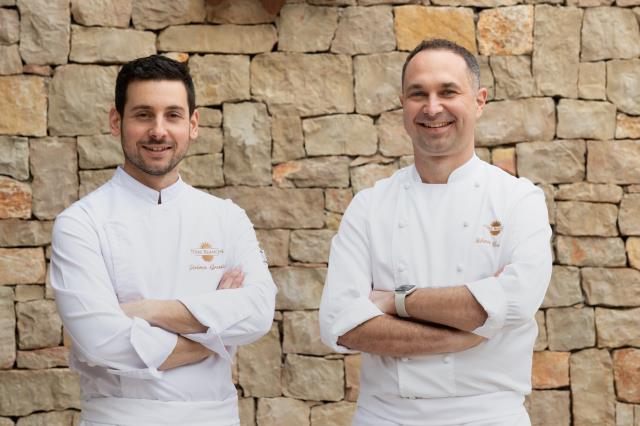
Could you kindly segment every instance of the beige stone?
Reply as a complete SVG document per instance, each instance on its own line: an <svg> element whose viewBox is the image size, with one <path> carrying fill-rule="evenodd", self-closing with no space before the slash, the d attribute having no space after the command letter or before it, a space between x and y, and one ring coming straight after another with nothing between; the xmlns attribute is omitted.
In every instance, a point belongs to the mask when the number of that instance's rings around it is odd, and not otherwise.
<svg viewBox="0 0 640 426"><path fill-rule="evenodd" d="M20 53L26 63L37 64L66 64L69 51L70 27L70 5L68 0L21 0L17 3L20 14Z"/></svg>
<svg viewBox="0 0 640 426"><path fill-rule="evenodd" d="M532 377L532 385L534 389L550 389L564 387L569 385L569 362L570 352L559 352L543 351L543 352L533 352Z"/></svg>
<svg viewBox="0 0 640 426"><path fill-rule="evenodd" d="M123 164L124 158L120 140L110 135L96 135L94 136L78 136L77 141L78 161L80 169L99 169L117 166Z"/></svg>
<svg viewBox="0 0 640 426"><path fill-rule="evenodd" d="M7 247L32 246L39 246L51 243L51 234L53 222L47 221L27 221L15 219L9 219L7 220L0 220L0 247Z"/></svg>
<svg viewBox="0 0 640 426"><path fill-rule="evenodd" d="M354 108L353 87L353 75L350 57L343 55L322 54L316 55L306 55L295 53L281 53L277 52L255 56L251 63L251 84L252 94L257 98L266 102L270 107L287 105L294 109L302 116L352 112Z"/></svg>
<svg viewBox="0 0 640 426"><path fill-rule="evenodd" d="M547 426L551 425L564 426L570 426L570 392L553 390L545 391L534 391L528 397L525 403L531 419L532 426Z"/></svg>
<svg viewBox="0 0 640 426"><path fill-rule="evenodd" d="M245 396L273 397L281 395L282 391L281 373L281 361L282 351L280 345L280 335L277 324L273 324L269 333L256 342L238 348L238 371L239 383L243 390Z"/></svg>
<svg viewBox="0 0 640 426"><path fill-rule="evenodd" d="M630 138L631 139L640 139L640 117L629 116L629 115L618 113L616 121L616 127L615 138L618 139Z"/></svg>
<svg viewBox="0 0 640 426"><path fill-rule="evenodd" d="M233 1L211 2L206 2L207 22L237 24L256 24L274 22L275 15L268 12L260 1L252 0L235 0Z"/></svg>
<svg viewBox="0 0 640 426"><path fill-rule="evenodd" d="M629 268L582 268L582 284L586 296L587 302L591 305L622 306L640 306L640 271Z"/></svg>
<svg viewBox="0 0 640 426"><path fill-rule="evenodd" d="M222 114L221 110L212 108L200 107L198 110L200 115L199 120L199 126L205 126L202 128L213 127L220 127L222 123ZM194 72L193 68L190 68L190 72L193 76Z"/></svg>
<svg viewBox="0 0 640 426"><path fill-rule="evenodd" d="M0 371L0 392L3 396L0 400L0 415L9 416L23 416L36 411L61 410L72 408L80 408L80 397L79 380L77 374L67 369L50 369L37 371L23 371L19 370L7 371Z"/></svg>
<svg viewBox="0 0 640 426"><path fill-rule="evenodd" d="M368 164L358 167L352 168L350 172L353 191L356 193L363 189L373 186L377 181L390 176L399 169L396 163L392 163L390 164Z"/></svg>
<svg viewBox="0 0 640 426"><path fill-rule="evenodd" d="M350 159L346 157L329 156L331 157L316 157L282 163L274 167L273 172L273 180L278 186L293 187L340 187L345 188L349 186L349 167Z"/></svg>
<svg viewBox="0 0 640 426"><path fill-rule="evenodd" d="M332 230L336 231L339 229L340 223L342 219L342 214L335 213L331 212L325 212L325 227Z"/></svg>
<svg viewBox="0 0 640 426"><path fill-rule="evenodd" d="M30 185L0 175L0 219L9 219L13 218L28 219L31 217L32 203L32 191Z"/></svg>
<svg viewBox="0 0 640 426"><path fill-rule="evenodd" d="M592 308L568 307L566 308L551 308L546 311L546 325L548 336L549 349L553 351L568 351L581 348L590 347L595 345L596 334L594 328L594 312Z"/></svg>
<svg viewBox="0 0 640 426"><path fill-rule="evenodd" d="M23 67L23 73L28 74L40 75L41 76L48 77L52 75L53 71L52 67L48 65L25 64Z"/></svg>
<svg viewBox="0 0 640 426"><path fill-rule="evenodd" d="M640 349L629 348L616 351L613 354L613 359L614 375L617 393L618 398L631 403L640 403Z"/></svg>
<svg viewBox="0 0 640 426"><path fill-rule="evenodd" d="M356 410L356 404L348 402L342 401L335 403L330 403L317 406L311 408L311 426L348 426L352 424L352 419Z"/></svg>
<svg viewBox="0 0 640 426"><path fill-rule="evenodd" d="M323 117L307 119L303 121L303 127L306 151L308 156L327 155L373 155L377 149L377 134L372 119L366 116L353 114L345 115L340 114Z"/></svg>
<svg viewBox="0 0 640 426"><path fill-rule="evenodd" d="M476 56L479 65L480 73L480 87L484 87L488 90L487 100L490 101L495 98L495 82L493 74L489 62L489 57L485 56Z"/></svg>
<svg viewBox="0 0 640 426"><path fill-rule="evenodd" d="M61 331L62 323L60 318L57 313L55 302L48 300L35 300L37 301L22 302L16 303L16 311L18 335L18 347L21 349L37 349L47 347L58 346L61 342Z"/></svg>
<svg viewBox="0 0 640 426"><path fill-rule="evenodd" d="M124 28L128 27L132 12L132 0L71 0L71 11L74 21L79 24L87 26L95 26L120 27Z"/></svg>
<svg viewBox="0 0 640 426"><path fill-rule="evenodd" d="M76 411L68 410L63 411L56 411L40 413L37 413L24 417L18 419L16 426L68 426L74 424L74 417L78 414Z"/></svg>
<svg viewBox="0 0 640 426"><path fill-rule="evenodd" d="M626 249L629 260L629 263L633 268L640 269L640 238L635 237L631 237L626 239Z"/></svg>
<svg viewBox="0 0 640 426"><path fill-rule="evenodd" d="M634 346L636 347L640 345L640 328L637 326L640 321L640 308L630 309L616 309L596 308L595 316L598 347L603 348L613 348L627 346Z"/></svg>
<svg viewBox="0 0 640 426"><path fill-rule="evenodd" d="M302 126L302 121L295 111L279 111L272 114L272 126L271 130L272 142L272 163L278 163L297 159L305 157L304 140Z"/></svg>
<svg viewBox="0 0 640 426"><path fill-rule="evenodd" d="M582 22L583 10L571 7L561 8L548 5L539 5L535 7L534 46L532 62L533 66L533 75L538 93L547 96L559 96L575 98L578 94L579 59L580 47L580 33Z"/></svg>
<svg viewBox="0 0 640 426"><path fill-rule="evenodd" d="M561 201L556 204L557 208L556 213L556 232L563 235L584 236L618 236L617 222L618 210L616 205L605 203L593 203L578 201Z"/></svg>
<svg viewBox="0 0 640 426"><path fill-rule="evenodd" d="M609 354L606 350L589 349L571 354L570 363L570 368L572 403L573 425L590 426L613 425L615 413L612 362Z"/></svg>
<svg viewBox="0 0 640 426"><path fill-rule="evenodd" d="M333 351L323 344L320 339L320 332L318 315L318 311L314 310L312 311L297 311L284 313L283 328L284 337L282 347L285 354L293 353L309 355L325 355L329 354Z"/></svg>
<svg viewBox="0 0 640 426"><path fill-rule="evenodd" d="M296 230L292 232L291 237L290 254L291 258L297 261L309 263L327 263L331 244L331 240L336 231L329 229L322 229L320 230Z"/></svg>
<svg viewBox="0 0 640 426"><path fill-rule="evenodd" d="M0 44L5 45L10 45L19 42L20 38L20 19L16 10L2 8L4 9L0 9Z"/></svg>
<svg viewBox="0 0 640 426"><path fill-rule="evenodd" d="M212 53L231 53L246 54L270 52L277 41L277 34L274 25L263 25L242 26L225 24L212 26L198 25L183 25L171 26L161 32L158 37L157 47L159 51L170 51Z"/></svg>
<svg viewBox="0 0 640 426"><path fill-rule="evenodd" d="M631 235L636 236L640 235L640 194L625 194L620 205L620 210L618 220L618 224L622 235Z"/></svg>
<svg viewBox="0 0 640 426"><path fill-rule="evenodd" d="M271 270L273 278L278 288L278 293L276 296L276 309L283 310L318 309L323 288L327 268L284 267L286 268L275 268Z"/></svg>
<svg viewBox="0 0 640 426"><path fill-rule="evenodd" d="M567 139L578 138L597 139L602 140L613 139L615 131L615 123L616 109L615 105L607 102L587 101L565 99L561 99L557 107L558 113L558 122L557 133L558 137Z"/></svg>
<svg viewBox="0 0 640 426"><path fill-rule="evenodd" d="M69 57L71 61L82 63L125 63L141 57L145 57L156 53L156 35L149 31L141 31L130 29L102 28L87 28L73 24L71 36L71 51Z"/></svg>
<svg viewBox="0 0 640 426"><path fill-rule="evenodd" d="M289 244L290 230L266 230L257 230L256 233L257 238L267 258L269 266L286 266L288 262Z"/></svg>
<svg viewBox="0 0 640 426"><path fill-rule="evenodd" d="M581 237L558 236L556 239L556 245L557 261L561 264L580 266L625 266L626 260L623 241L619 238Z"/></svg>
<svg viewBox="0 0 640 426"><path fill-rule="evenodd" d="M243 426L256 426L255 420L256 414L255 402L254 398L239 398L238 404L240 423Z"/></svg>
<svg viewBox="0 0 640 426"><path fill-rule="evenodd" d="M78 193L78 198L82 198L91 192L97 189L111 179L115 173L115 169L107 169L103 170L80 171L79 174L80 183Z"/></svg>
<svg viewBox="0 0 640 426"><path fill-rule="evenodd" d="M385 52L393 51L396 47L392 9L390 6L374 6L370 7L356 6L344 8L341 12L339 22L331 46L331 52L352 55Z"/></svg>
<svg viewBox="0 0 640 426"><path fill-rule="evenodd" d="M488 9L480 12L477 26L478 42L479 51L481 55L520 55L532 53L533 47L533 22L534 8L530 5L518 5L492 9Z"/></svg>
<svg viewBox="0 0 640 426"><path fill-rule="evenodd" d="M22 62L19 51L18 45L4 46L0 45L0 75L22 74L23 68Z"/></svg>
<svg viewBox="0 0 640 426"><path fill-rule="evenodd" d="M611 184L594 184L587 182L578 182L570 184L560 184L554 198L558 200L585 201L596 202L619 203L622 198L623 192L622 188L619 186Z"/></svg>
<svg viewBox="0 0 640 426"><path fill-rule="evenodd" d="M555 216L556 204L554 198L555 192L555 188L552 184L540 183L536 185L542 189L545 199L545 203L547 207L549 223L553 226L555 223Z"/></svg>
<svg viewBox="0 0 640 426"><path fill-rule="evenodd" d="M204 1L199 0L188 0L172 2L164 2L158 3L151 0L136 0L133 2L132 15L132 22L136 29L161 29L171 25L185 24L194 22L199 23L204 21L206 14ZM183 51L183 49L175 49L173 50Z"/></svg>
<svg viewBox="0 0 640 426"><path fill-rule="evenodd" d="M578 85L578 97L583 99L598 100L606 100L606 66L604 62L588 62L579 64Z"/></svg>
<svg viewBox="0 0 640 426"><path fill-rule="evenodd" d="M199 105L217 105L226 102L242 101L250 99L249 57L244 55L194 55L189 60L189 69L193 79L196 92L196 100Z"/></svg>
<svg viewBox="0 0 640 426"><path fill-rule="evenodd" d="M225 183L223 173L223 161L222 154L207 154L203 155L188 156L180 164L180 174L184 181L192 186L203 187L222 187Z"/></svg>
<svg viewBox="0 0 640 426"><path fill-rule="evenodd" d="M27 180L29 177L29 166L28 159L29 155L28 142L28 138L13 136L0 136L0 174L8 175L19 180Z"/></svg>
<svg viewBox="0 0 640 426"><path fill-rule="evenodd" d="M640 183L640 140L620 140L603 142L589 141L587 144L587 180L591 182L603 183L626 184L633 184Z"/></svg>
<svg viewBox="0 0 640 426"><path fill-rule="evenodd" d="M49 131L51 135L89 135L109 133L108 114L113 103L115 82L118 68L114 66L78 65L72 64L56 68L49 90Z"/></svg>
<svg viewBox="0 0 640 426"><path fill-rule="evenodd" d="M356 111L361 114L377 115L389 110L400 108L399 96L401 92L401 77L402 67L407 55L401 52L391 52L379 54L356 56L353 62L355 78L355 93Z"/></svg>
<svg viewBox="0 0 640 426"><path fill-rule="evenodd" d="M376 126L380 147L379 146L380 153L386 156L392 156L413 155L413 148L411 140L404 127L403 120L403 114L402 110L397 110L382 113L376 122Z"/></svg>
<svg viewBox="0 0 640 426"><path fill-rule="evenodd" d="M516 150L515 148L494 148L491 153L491 163L496 166L509 173L515 176L517 175Z"/></svg>
<svg viewBox="0 0 640 426"><path fill-rule="evenodd" d="M630 58L640 56L640 30L636 19L632 10L614 7L597 7L585 9L582 31L581 59L585 62L616 58Z"/></svg>
<svg viewBox="0 0 640 426"><path fill-rule="evenodd" d="M524 98L532 96L534 92L534 84L531 72L531 58L528 56L492 56L490 59L490 66L495 79L495 99L509 99Z"/></svg>
<svg viewBox="0 0 640 426"><path fill-rule="evenodd" d="M262 398L258 400L258 406L256 418L259 426L309 426L310 408L305 402L294 399L278 397L280 398Z"/></svg>
<svg viewBox="0 0 640 426"><path fill-rule="evenodd" d="M15 291L15 301L21 302L44 299L45 291L44 286L35 284L33 285L20 285L16 286Z"/></svg>
<svg viewBox="0 0 640 426"><path fill-rule="evenodd" d="M585 156L586 150L584 141L563 141L559 140L551 142L537 142L521 143L516 145L517 167L519 175L528 178L534 182L553 183L576 182L583 181L585 174Z"/></svg>
<svg viewBox="0 0 640 426"><path fill-rule="evenodd" d="M0 285L29 284L44 283L46 267L45 266L44 252L42 248L22 248L10 249L0 248Z"/></svg>
<svg viewBox="0 0 640 426"><path fill-rule="evenodd" d="M325 51L329 50L334 35L338 24L338 9L331 7L321 7L304 4L286 4L280 11L280 18L278 22L278 31L279 35L278 44L278 50L282 51L297 52L308 52Z"/></svg>
<svg viewBox="0 0 640 426"><path fill-rule="evenodd" d="M210 154L222 153L224 143L224 139L222 129L218 128L203 127L199 127L197 137L191 144L187 155Z"/></svg>
<svg viewBox="0 0 640 426"><path fill-rule="evenodd" d="M331 212L344 213L346 210L353 197L352 189L326 189L325 192L325 208Z"/></svg>
<svg viewBox="0 0 640 426"><path fill-rule="evenodd" d="M29 144L30 154L30 165L33 175L32 189L33 193L33 213L39 219L53 219L68 206L78 199L77 150L75 139L44 138L42 139L31 139Z"/></svg>
<svg viewBox="0 0 640 426"><path fill-rule="evenodd" d="M357 401L359 393L360 374L361 364L361 357L360 353L355 355L349 355L344 357L345 369L345 400L353 402Z"/></svg>
<svg viewBox="0 0 640 426"><path fill-rule="evenodd" d="M482 116L477 123L475 135L475 141L478 146L492 146L516 142L529 141L547 141L552 140L555 132L556 119L554 101L550 98L531 98L519 100L509 100L489 103L485 106Z"/></svg>
<svg viewBox="0 0 640 426"><path fill-rule="evenodd" d="M17 367L23 369L42 369L58 367L68 367L68 362L69 348L63 346L54 347L27 351L18 351L17 356Z"/></svg>
<svg viewBox="0 0 640 426"><path fill-rule="evenodd" d="M616 426L634 426L634 404L628 404L624 403L616 402L615 406L616 408Z"/></svg>
<svg viewBox="0 0 640 426"><path fill-rule="evenodd" d="M477 53L476 44L475 28L473 18L473 10L469 8L437 7L427 7L415 5L395 6L394 11L395 18L394 23L398 50L412 51L423 39L438 38L444 38L457 43L466 48L473 53Z"/></svg>
<svg viewBox="0 0 640 426"><path fill-rule="evenodd" d="M633 59L629 60L613 60L607 62L607 83L606 94L608 99L616 105L617 109L625 113L639 115L640 113L640 59Z"/></svg>
<svg viewBox="0 0 640 426"><path fill-rule="evenodd" d="M0 287L0 369L7 369L12 367L16 358L16 343L15 336L16 320L13 297L13 292L10 288Z"/></svg>
<svg viewBox="0 0 640 426"><path fill-rule="evenodd" d="M286 356L283 379L284 385L284 396L301 399L316 401L339 401L343 399L344 395L344 368L342 360L334 360L298 355L290 354Z"/></svg>
<svg viewBox="0 0 640 426"><path fill-rule="evenodd" d="M550 307L558 307L575 305L583 302L583 298L580 283L580 270L575 267L571 267L554 265L551 280L543 302L541 307L545 308Z"/></svg>
<svg viewBox="0 0 640 426"><path fill-rule="evenodd" d="M324 204L322 189L283 189L271 187L260 188L242 187L226 187L212 191L213 194L222 198L229 198L246 210L249 217L256 228L319 228L323 226L324 222L323 208ZM270 200L266 204L264 200Z"/></svg>
<svg viewBox="0 0 640 426"><path fill-rule="evenodd" d="M44 78L29 76L7 76L0 78L0 111L4 112L0 116L0 134L8 134L30 136L43 136L47 134L47 98Z"/></svg>
<svg viewBox="0 0 640 426"><path fill-rule="evenodd" d="M226 184L267 185L271 184L271 146L270 129L271 123L265 104L247 102L245 103L233 104L225 103L223 107L225 141L224 146L224 176Z"/></svg>

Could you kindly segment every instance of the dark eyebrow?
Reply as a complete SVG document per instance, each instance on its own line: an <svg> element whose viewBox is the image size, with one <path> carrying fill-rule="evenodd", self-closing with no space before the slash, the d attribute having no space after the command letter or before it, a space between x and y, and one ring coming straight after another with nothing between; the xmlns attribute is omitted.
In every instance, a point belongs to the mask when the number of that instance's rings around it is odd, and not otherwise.
<svg viewBox="0 0 640 426"><path fill-rule="evenodd" d="M460 88L456 83L450 82L448 83L444 83L442 86L443 89L451 89L460 90Z"/></svg>
<svg viewBox="0 0 640 426"><path fill-rule="evenodd" d="M133 112L138 111L144 111L153 110L152 106L146 105L137 105L133 107L129 110ZM181 106L177 105L171 105L167 107L167 110L176 111L186 111L184 110L186 109Z"/></svg>

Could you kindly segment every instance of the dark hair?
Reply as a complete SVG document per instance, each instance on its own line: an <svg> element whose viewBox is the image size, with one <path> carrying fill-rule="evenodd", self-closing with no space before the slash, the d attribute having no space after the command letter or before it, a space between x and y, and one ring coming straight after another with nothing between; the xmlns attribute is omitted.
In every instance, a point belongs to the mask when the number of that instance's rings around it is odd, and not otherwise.
<svg viewBox="0 0 640 426"><path fill-rule="evenodd" d="M465 48L452 41L444 39L426 39L416 46L408 55L403 66L402 73L401 87L404 87L404 79L407 66L413 57L420 52L427 50L445 50L451 52L460 56L464 59L472 79L472 83L474 83L478 88L480 84L480 69L477 60L474 55Z"/></svg>
<svg viewBox="0 0 640 426"><path fill-rule="evenodd" d="M122 117L125 108L127 89L130 83L135 81L158 80L180 81L184 84L187 94L187 98L189 111L189 115L192 115L195 108L195 92L193 82L186 64L171 59L161 55L154 55L143 58L140 58L127 63L120 70L117 77L115 89L115 108Z"/></svg>

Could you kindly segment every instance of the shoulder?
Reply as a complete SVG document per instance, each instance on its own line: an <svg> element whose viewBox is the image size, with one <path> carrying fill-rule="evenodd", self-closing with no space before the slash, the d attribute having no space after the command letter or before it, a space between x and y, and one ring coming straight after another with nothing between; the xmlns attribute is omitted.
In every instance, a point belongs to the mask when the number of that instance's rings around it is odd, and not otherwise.
<svg viewBox="0 0 640 426"><path fill-rule="evenodd" d="M543 194L542 190L525 177L516 177L493 165L483 162L483 166L486 172L488 187L490 191L495 192L501 195L506 196L511 199L518 199L530 194L535 193Z"/></svg>

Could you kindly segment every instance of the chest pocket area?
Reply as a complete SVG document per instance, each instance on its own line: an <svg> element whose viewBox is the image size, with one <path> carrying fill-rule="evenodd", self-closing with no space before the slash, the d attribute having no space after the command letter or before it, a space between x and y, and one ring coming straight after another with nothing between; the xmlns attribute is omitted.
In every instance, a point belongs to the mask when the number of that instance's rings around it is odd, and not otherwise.
<svg viewBox="0 0 640 426"><path fill-rule="evenodd" d="M500 261L502 250L502 240L501 235L496 236L492 236L487 232L478 232L474 237L468 252L468 263L469 267L466 278L471 281L492 276L498 272L501 266Z"/></svg>
<svg viewBox="0 0 640 426"><path fill-rule="evenodd" d="M144 243L138 237L137 233L132 232L132 227L121 223L109 223L105 225L105 231L111 253L114 288L119 301L122 303L137 300L146 296L146 283L145 278L141 272L148 261L147 257L148 255L144 248Z"/></svg>

